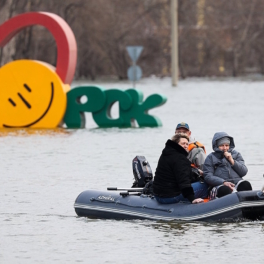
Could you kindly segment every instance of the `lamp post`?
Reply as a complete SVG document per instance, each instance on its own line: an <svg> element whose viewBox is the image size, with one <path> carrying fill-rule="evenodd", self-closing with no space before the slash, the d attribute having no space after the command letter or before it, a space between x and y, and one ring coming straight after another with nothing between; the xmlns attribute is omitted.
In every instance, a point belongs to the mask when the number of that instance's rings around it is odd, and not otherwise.
<svg viewBox="0 0 264 264"><path fill-rule="evenodd" d="M171 54L172 70L171 68L172 74L172 86L177 86L178 82L178 64L179 66L178 59L178 0L171 0L171 47Z"/></svg>

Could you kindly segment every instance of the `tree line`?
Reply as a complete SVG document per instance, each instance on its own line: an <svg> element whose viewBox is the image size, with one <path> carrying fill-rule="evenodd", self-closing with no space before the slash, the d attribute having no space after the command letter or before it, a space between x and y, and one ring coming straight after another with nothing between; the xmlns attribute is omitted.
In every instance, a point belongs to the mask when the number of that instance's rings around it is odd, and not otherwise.
<svg viewBox="0 0 264 264"><path fill-rule="evenodd" d="M137 63L142 68L144 77L155 75L160 77L171 76L171 0L44 0L0 0L0 24L14 16L25 12L40 11L52 12L62 17L71 27L76 37L78 48L78 58L75 79L94 79L106 76L121 79L127 79L127 70L132 63L126 51L126 46L137 45L145 46ZM211 0L178 0L179 60L179 73L182 79L189 76L237 76L252 73L264 74L264 29L264 2L260 0L223 0L219 1ZM45 61L56 66L56 44L51 34L44 28L40 26L34 26L24 30L17 35L4 47L0 51L0 62L1 66L12 60L23 59L29 59Z"/></svg>

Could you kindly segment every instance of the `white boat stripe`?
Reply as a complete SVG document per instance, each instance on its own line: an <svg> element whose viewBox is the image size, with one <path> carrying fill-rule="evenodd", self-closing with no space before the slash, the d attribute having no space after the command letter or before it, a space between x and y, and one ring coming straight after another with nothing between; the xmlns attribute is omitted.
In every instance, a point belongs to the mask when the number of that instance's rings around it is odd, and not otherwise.
<svg viewBox="0 0 264 264"><path fill-rule="evenodd" d="M264 206L264 200L262 201L257 201L245 202L239 203L235 205L213 211L208 213L197 215L186 217L171 217L155 215L146 213L136 212L135 211L119 209L96 206L84 204L80 204L76 203L74 205L75 208L86 209L116 213L128 215L133 216L143 217L145 218L159 220L189 220L197 220L219 214L237 209L238 209L255 206L255 207ZM155 208L152 209L155 210Z"/></svg>

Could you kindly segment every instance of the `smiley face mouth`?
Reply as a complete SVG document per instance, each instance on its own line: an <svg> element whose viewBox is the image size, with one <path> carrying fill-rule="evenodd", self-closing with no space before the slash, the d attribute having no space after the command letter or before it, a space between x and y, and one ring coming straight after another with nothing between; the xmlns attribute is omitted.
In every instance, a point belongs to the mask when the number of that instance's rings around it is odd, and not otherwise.
<svg viewBox="0 0 264 264"><path fill-rule="evenodd" d="M35 124L41 120L48 112L51 106L53 100L54 94L54 86L52 81L51 84L51 96L49 104L47 108L43 114L36 120L33 122L26 125L20 126L14 126L3 124L3 127L8 128L22 128L29 127ZM18 95L20 98L29 109L31 108L31 106L24 98L19 92ZM11 100L13 99L9 99L10 102L15 108L16 104ZM30 89L27 85L24 85L27 90Z"/></svg>

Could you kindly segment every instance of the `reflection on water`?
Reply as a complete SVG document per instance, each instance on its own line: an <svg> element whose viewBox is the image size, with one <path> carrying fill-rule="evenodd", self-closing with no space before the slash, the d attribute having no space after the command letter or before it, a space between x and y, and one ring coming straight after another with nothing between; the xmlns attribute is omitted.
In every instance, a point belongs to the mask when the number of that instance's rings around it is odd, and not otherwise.
<svg viewBox="0 0 264 264"><path fill-rule="evenodd" d="M24 129L13 128L5 129L7 128L3 128L1 129L0 130L0 137L11 136L22 136L41 135L47 135L54 136L65 135L69 135L75 132L76 131L68 129L62 128L44 129L28 129L30 128Z"/></svg>
<svg viewBox="0 0 264 264"><path fill-rule="evenodd" d="M243 222L241 221L230 223L224 222L220 223L218 222L216 223L212 222L208 223L200 222L175 222L159 223L155 222L150 225L155 229L165 233L168 233L180 236L183 235L191 229L195 232L195 230L199 230L202 228L206 228L211 234L219 234L223 233L224 235L228 235L228 234L233 232L234 229L241 228L249 227L250 226L249 221L244 220ZM254 222L254 226L257 224L261 224L261 222ZM246 223L245 225L242 223Z"/></svg>
<svg viewBox="0 0 264 264"><path fill-rule="evenodd" d="M0 143L1 153L0 166L1 176L0 193L1 197L0 216L0 263L72 263L76 262L107 263L185 263L214 262L219 263L242 262L263 263L263 253L264 221L225 223L178 222L132 221L119 221L81 218L76 216L73 205L77 195L86 189L106 190L107 186L130 187L133 181L131 161L137 154L146 156L154 172L162 149L167 139L173 135L176 124L182 121L189 123L193 135L206 146L207 153L211 153L211 141L215 131L225 131L234 137L237 150L242 154L249 169L246 179L250 180L254 189L259 189L263 186L264 142L263 134L264 124L261 114L264 110L264 105L262 101L263 84L259 82L189 80L180 82L179 88L171 88L169 80L141 80L138 86L146 96L155 93L164 93L168 98L168 102L160 108L151 110L150 113L159 116L163 123L163 127L155 128L128 128L124 129L114 128L97 128L90 114L87 112L87 128L78 130L58 129L4 129L0 130ZM107 88L130 88L128 83L116 83L102 85Z"/></svg>

